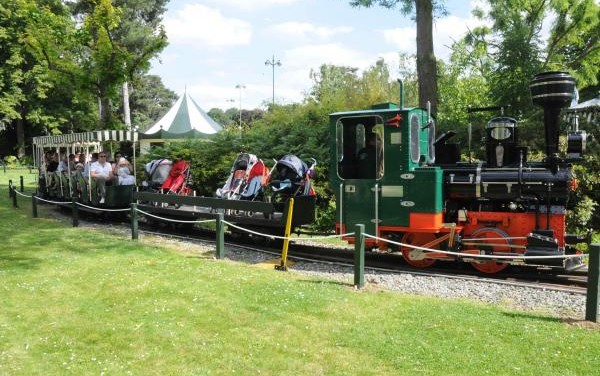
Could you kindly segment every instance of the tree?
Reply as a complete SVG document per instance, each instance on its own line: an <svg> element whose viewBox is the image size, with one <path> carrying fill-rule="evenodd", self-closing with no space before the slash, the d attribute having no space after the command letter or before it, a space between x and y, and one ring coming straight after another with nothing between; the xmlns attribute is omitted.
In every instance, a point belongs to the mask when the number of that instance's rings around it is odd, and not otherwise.
<svg viewBox="0 0 600 376"><path fill-rule="evenodd" d="M140 130L144 130L149 127L168 111L177 99L176 93L168 89L164 86L160 77L155 75L145 75L133 82L130 99L131 104L132 126Z"/></svg>
<svg viewBox="0 0 600 376"><path fill-rule="evenodd" d="M508 1L490 0L488 13L478 8L474 15L492 22L492 26L477 28L465 37L461 45L483 61L481 71L488 83L490 99L498 105L511 105L511 112L521 117L521 136L524 142L541 147L537 133L537 122L541 115L541 109L532 104L529 93L529 82L535 74L549 70L565 70L577 78L579 90L597 84L600 64L600 43L597 36L600 31L600 6L595 4L593 0L573 0L569 1L557 0L514 0ZM554 18L548 38L543 32L543 24Z"/></svg>
<svg viewBox="0 0 600 376"><path fill-rule="evenodd" d="M113 5L112 0L81 0L71 4L74 14L81 19L82 25L80 30L81 42L85 47L80 57L88 82L88 86L93 89L99 98L100 106L100 128L110 127L113 121L111 100L118 98L123 83L132 80L138 75L145 73L150 67L150 60L158 55L167 44L166 35L160 23L161 17L165 10L166 0L133 1L115 0Z"/></svg>
<svg viewBox="0 0 600 376"><path fill-rule="evenodd" d="M434 0L351 0L350 5L357 7L370 7L376 4L388 8L392 8L399 7L403 14L411 14L414 10L416 18L416 48L419 94L419 106L425 108L428 101L430 102L433 113L437 113L438 102L437 93L437 63L434 52L432 27L434 10L444 11L438 1Z"/></svg>
<svg viewBox="0 0 600 376"><path fill-rule="evenodd" d="M75 31L69 13L60 0L10 0L0 5L0 80L0 112L4 123L11 125L17 140L17 155L21 158L25 153L25 142L27 137L33 134L48 134L69 131L76 131L81 127L86 128L90 123L94 109L89 107L89 97L80 91L77 82L77 68L74 64L70 50L73 46ZM51 57L57 64L53 66L47 62Z"/></svg>

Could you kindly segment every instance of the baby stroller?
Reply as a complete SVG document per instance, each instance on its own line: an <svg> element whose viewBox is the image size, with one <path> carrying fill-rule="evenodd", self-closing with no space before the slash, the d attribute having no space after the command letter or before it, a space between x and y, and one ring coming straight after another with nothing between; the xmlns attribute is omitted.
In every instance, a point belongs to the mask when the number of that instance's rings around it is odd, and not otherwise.
<svg viewBox="0 0 600 376"><path fill-rule="evenodd" d="M173 194L185 196L189 195L191 191L190 187L188 186L191 178L190 170L190 166L184 159L180 159L173 163L168 176L161 186L161 191L166 194Z"/></svg>
<svg viewBox="0 0 600 376"><path fill-rule="evenodd" d="M277 161L270 175L270 181L269 185L273 193L271 199L274 202L284 202L288 197L301 196L314 196L315 193L311 183L311 179L314 174L314 169L316 165L316 160L311 158L312 163L310 167L295 155L288 154Z"/></svg>
<svg viewBox="0 0 600 376"><path fill-rule="evenodd" d="M220 198L236 200L263 200L263 187L268 176L267 169L263 161L253 154L244 153L240 153L237 157L232 166L230 175L223 187L217 190L216 196Z"/></svg>
<svg viewBox="0 0 600 376"><path fill-rule="evenodd" d="M147 176L146 180L141 183L145 190L148 190L154 192L160 192L161 188L163 184L166 180L172 168L172 162L168 159L158 159L148 162L145 166L145 171Z"/></svg>

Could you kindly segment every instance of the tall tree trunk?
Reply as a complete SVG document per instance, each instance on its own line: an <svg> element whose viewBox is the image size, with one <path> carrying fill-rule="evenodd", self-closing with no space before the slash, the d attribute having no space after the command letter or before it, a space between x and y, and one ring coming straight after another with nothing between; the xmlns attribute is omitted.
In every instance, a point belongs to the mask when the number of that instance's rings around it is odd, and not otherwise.
<svg viewBox="0 0 600 376"><path fill-rule="evenodd" d="M24 124L23 117L16 119L16 125L17 147L16 151L17 153L17 157L20 159L24 157L25 155L25 139Z"/></svg>
<svg viewBox="0 0 600 376"><path fill-rule="evenodd" d="M419 106L426 109L427 101L431 101L431 109L434 114L437 112L437 71L436 60L433 47L432 25L433 21L433 6L431 0L415 0L417 33L416 42L418 84L419 90Z"/></svg>
<svg viewBox="0 0 600 376"><path fill-rule="evenodd" d="M111 118L110 103L110 99L105 95L101 95L100 100L100 117L101 129L107 129L109 124L110 124Z"/></svg>
<svg viewBox="0 0 600 376"><path fill-rule="evenodd" d="M122 87L123 99L123 112L124 122L128 130L131 130L131 119L129 101L129 97L128 82L124 82Z"/></svg>

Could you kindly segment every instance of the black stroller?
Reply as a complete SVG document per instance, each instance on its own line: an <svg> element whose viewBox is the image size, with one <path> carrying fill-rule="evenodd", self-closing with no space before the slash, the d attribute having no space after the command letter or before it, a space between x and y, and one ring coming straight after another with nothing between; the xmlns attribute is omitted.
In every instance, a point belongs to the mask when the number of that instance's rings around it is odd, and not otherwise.
<svg viewBox="0 0 600 376"><path fill-rule="evenodd" d="M269 177L269 186L271 190L271 202L282 204L290 197L303 196L314 196L315 192L311 183L311 179L314 174L314 169L316 165L316 160L311 158L312 163L310 167L303 161L295 155L288 154L277 161Z"/></svg>

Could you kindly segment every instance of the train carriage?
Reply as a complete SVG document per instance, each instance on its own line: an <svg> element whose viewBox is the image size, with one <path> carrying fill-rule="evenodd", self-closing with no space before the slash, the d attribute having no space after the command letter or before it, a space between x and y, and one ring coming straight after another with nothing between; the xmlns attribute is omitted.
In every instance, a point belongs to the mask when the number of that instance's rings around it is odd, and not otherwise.
<svg viewBox="0 0 600 376"><path fill-rule="evenodd" d="M66 168L61 171L53 169L48 171L52 161L48 160L48 153L58 156L80 153L87 156L101 151L108 152L110 148L105 149L104 145L117 142L130 144L132 152L132 162L135 166L135 146L138 136L137 132L120 130L105 130L80 133L33 137L33 152L34 166L39 169L38 193L43 197L64 201L75 200L84 204L111 208L128 207L132 201L135 186L111 184L107 185L104 202L100 203L102 199L98 194L95 180L91 176L87 168L87 174L72 168L71 163L65 163ZM135 171L132 172L135 180Z"/></svg>
<svg viewBox="0 0 600 376"><path fill-rule="evenodd" d="M264 202L264 196L260 195L260 200L232 200L221 197L195 197L184 195L172 195L138 191L137 185L118 185L116 179L106 186L104 200L98 195L96 183L90 172L84 173L74 170L67 163L65 171L58 171L55 166L48 168L53 163L47 155L55 156L74 154L78 152L88 155L94 152L112 154L111 143L127 143L132 152L132 163L135 167L135 153L138 134L132 131L106 130L73 134L34 137L33 144L34 162L39 171L38 197L52 201L65 202L75 201L81 205L82 210L99 213L104 209L119 209L130 208L134 202L145 212L155 216L164 216L165 221L182 221L186 222L214 218L218 212L225 213L225 219L230 222L251 227L255 231L263 232L268 235L282 235L286 222L292 196L294 199L292 223L293 228L312 223L315 216L315 198L312 194L301 192L295 195L287 195L279 202ZM229 230L233 232L239 231L234 227ZM117 210L115 211L127 214L127 211Z"/></svg>

